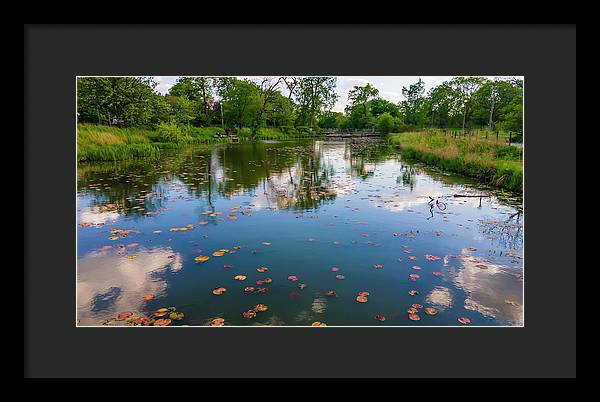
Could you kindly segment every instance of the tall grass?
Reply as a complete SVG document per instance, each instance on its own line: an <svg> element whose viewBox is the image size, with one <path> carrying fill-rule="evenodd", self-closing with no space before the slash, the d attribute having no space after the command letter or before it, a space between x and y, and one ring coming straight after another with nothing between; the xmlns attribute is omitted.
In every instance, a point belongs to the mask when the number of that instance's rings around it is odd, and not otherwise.
<svg viewBox="0 0 600 402"><path fill-rule="evenodd" d="M522 193L523 173L522 150L516 148L477 138L465 139L423 132L412 132L410 133L392 134L388 137L390 143L400 148L406 157L419 160L427 164L436 166L448 171L469 176L491 185Z"/></svg>

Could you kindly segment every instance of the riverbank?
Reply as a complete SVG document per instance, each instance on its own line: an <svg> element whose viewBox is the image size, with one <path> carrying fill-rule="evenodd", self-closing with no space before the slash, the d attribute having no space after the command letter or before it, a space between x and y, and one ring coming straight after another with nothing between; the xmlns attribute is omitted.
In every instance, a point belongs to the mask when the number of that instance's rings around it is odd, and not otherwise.
<svg viewBox="0 0 600 402"><path fill-rule="evenodd" d="M440 134L431 134L423 132L408 132L410 133L390 134L388 141L393 145L401 149L404 156L421 161L427 164L435 166L451 172L461 174L475 178L480 181L493 186L517 192L522 192L523 182L523 172L522 149L481 139L462 139Z"/></svg>
<svg viewBox="0 0 600 402"><path fill-rule="evenodd" d="M155 157L159 155L161 149L171 149L193 144L207 144L227 142L231 142L231 138L219 138L225 131L220 127L203 127L181 126L163 123L155 130L149 130L141 128L122 128L91 124L77 124L77 161L114 161L132 159L142 157ZM310 136L304 132L293 128L283 131L277 128L266 127L258 129L256 136L252 135L251 128L242 128L238 133L239 141L262 140L285 140L297 138L306 138Z"/></svg>

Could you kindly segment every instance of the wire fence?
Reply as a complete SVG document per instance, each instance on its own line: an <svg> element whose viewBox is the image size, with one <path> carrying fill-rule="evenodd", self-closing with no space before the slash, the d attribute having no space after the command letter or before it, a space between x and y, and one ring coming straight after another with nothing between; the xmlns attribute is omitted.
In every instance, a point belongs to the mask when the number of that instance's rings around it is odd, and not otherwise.
<svg viewBox="0 0 600 402"><path fill-rule="evenodd" d="M514 145L518 146L522 145L523 139L523 135L520 133L512 131L481 129L451 129L429 128L424 130L432 134L436 134L450 136L457 138L470 139L485 140L508 145Z"/></svg>

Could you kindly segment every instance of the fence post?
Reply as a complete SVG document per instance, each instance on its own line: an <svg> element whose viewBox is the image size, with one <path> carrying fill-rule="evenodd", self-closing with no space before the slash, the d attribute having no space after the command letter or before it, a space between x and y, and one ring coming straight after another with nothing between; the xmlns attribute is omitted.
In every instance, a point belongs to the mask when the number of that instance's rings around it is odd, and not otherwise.
<svg viewBox="0 0 600 402"><path fill-rule="evenodd" d="M509 140L508 144L509 146L511 145L512 137L512 131L509 131Z"/></svg>

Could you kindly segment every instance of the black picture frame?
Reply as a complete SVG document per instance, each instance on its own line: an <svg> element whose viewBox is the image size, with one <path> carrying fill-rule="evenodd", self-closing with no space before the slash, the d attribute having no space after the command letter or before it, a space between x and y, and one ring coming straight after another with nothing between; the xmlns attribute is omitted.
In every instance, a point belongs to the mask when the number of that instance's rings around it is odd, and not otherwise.
<svg viewBox="0 0 600 402"><path fill-rule="evenodd" d="M559 182L562 193L575 194L576 48L575 25L408 26L398 25L367 26L287 25L155 25L25 25L24 30L25 163L24 374L27 378L100 377L175 377L179 378L262 377L374 377L381 378L574 377L576 372L576 274L575 197L560 198L560 211L547 197ZM317 332L304 328L272 328L258 332L237 328L216 331L194 328L176 331L136 331L75 327L75 118L75 76L80 75L288 75L521 75L525 77L525 303L525 326L521 328L333 328ZM160 365L151 351L155 345L169 345L179 352L160 354ZM560 237L559 245L555 233L572 234ZM559 163L548 155L560 155ZM250 365L247 357L257 354ZM560 253L548 252L559 247Z"/></svg>

